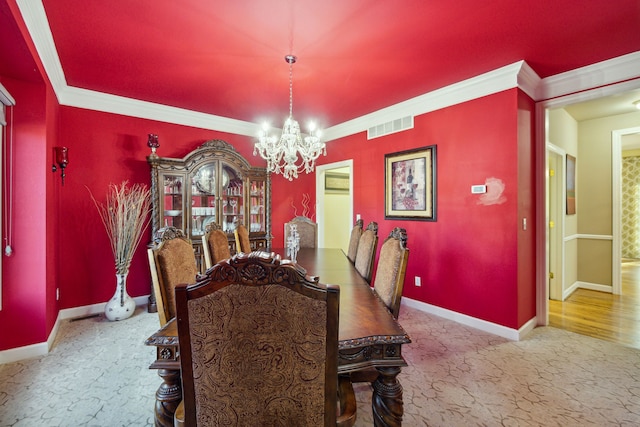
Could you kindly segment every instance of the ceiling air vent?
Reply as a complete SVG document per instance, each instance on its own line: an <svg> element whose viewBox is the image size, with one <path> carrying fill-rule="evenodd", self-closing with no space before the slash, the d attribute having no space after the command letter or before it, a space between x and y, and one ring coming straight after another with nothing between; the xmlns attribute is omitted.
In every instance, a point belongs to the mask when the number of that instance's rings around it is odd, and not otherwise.
<svg viewBox="0 0 640 427"><path fill-rule="evenodd" d="M404 130L413 128L413 116L408 116L401 118L371 127L368 130L367 135L368 139L372 139L393 133L399 132Z"/></svg>

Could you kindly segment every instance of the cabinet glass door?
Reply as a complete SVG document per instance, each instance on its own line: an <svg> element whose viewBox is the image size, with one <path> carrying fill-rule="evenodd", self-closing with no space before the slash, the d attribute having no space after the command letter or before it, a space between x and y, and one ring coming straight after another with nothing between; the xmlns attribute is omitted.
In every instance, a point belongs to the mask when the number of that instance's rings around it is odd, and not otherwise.
<svg viewBox="0 0 640 427"><path fill-rule="evenodd" d="M245 224L244 217L244 182L242 178L235 169L223 164L222 167L222 190L220 202L221 206L222 221L221 226L224 231L229 233L234 231L239 224Z"/></svg>
<svg viewBox="0 0 640 427"><path fill-rule="evenodd" d="M249 199L250 205L250 215L249 232L266 232L265 195L265 181L261 180L251 180L250 185Z"/></svg>
<svg viewBox="0 0 640 427"><path fill-rule="evenodd" d="M191 238L203 235L207 225L217 222L217 210L216 201L218 189L217 185L218 181L216 163L212 162L204 165L197 169L193 175L192 181L191 202Z"/></svg>
<svg viewBox="0 0 640 427"><path fill-rule="evenodd" d="M161 209L163 213L163 220L161 221L163 226L173 226L179 229L184 229L183 214L184 207L183 202L184 176L182 175L165 174L161 176L161 180L163 187L161 201Z"/></svg>

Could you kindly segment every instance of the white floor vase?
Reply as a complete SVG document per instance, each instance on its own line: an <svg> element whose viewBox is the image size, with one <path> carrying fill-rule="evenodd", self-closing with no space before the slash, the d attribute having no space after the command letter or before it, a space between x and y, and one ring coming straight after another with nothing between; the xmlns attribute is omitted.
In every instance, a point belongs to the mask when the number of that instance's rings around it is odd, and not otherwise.
<svg viewBox="0 0 640 427"><path fill-rule="evenodd" d="M136 307L134 299L127 294L126 285L127 274L116 274L117 284L115 294L107 303L105 307L105 315L108 320L113 321L123 320L128 318L133 315Z"/></svg>

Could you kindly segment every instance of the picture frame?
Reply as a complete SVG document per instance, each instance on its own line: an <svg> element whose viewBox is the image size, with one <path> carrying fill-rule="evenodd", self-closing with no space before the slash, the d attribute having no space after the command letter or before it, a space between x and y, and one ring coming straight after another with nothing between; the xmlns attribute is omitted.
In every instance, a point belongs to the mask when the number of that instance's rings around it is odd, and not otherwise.
<svg viewBox="0 0 640 427"><path fill-rule="evenodd" d="M348 173L329 172L325 172L325 191L332 193L349 193L349 185L350 177Z"/></svg>
<svg viewBox="0 0 640 427"><path fill-rule="evenodd" d="M567 154L566 157L566 215L572 215L576 214L576 157Z"/></svg>
<svg viewBox="0 0 640 427"><path fill-rule="evenodd" d="M385 219L397 219L431 221L436 221L437 217L436 212L436 145L423 147L389 154L385 154Z"/></svg>

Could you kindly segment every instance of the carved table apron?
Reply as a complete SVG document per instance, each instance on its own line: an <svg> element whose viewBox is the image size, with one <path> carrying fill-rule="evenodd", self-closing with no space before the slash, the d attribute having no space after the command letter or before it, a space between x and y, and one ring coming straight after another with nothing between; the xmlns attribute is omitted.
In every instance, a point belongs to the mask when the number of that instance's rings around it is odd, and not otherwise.
<svg viewBox="0 0 640 427"><path fill-rule="evenodd" d="M338 249L300 249L297 258L297 263L306 269L308 274L319 276L321 283L340 285L340 304L338 372L344 374L374 366L380 374L373 385L372 407L375 426L401 426L403 411L402 388L397 378L402 366L408 366L401 355L402 345L411 342L409 337L399 324L391 315L384 304L357 272L344 253ZM155 414L155 426L173 426L173 415L182 397L177 327L174 318L145 341L145 345L157 346L156 360L151 364L150 369L158 369L158 373L163 381L156 393ZM283 249L274 249L274 253L285 254Z"/></svg>

